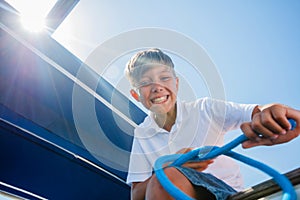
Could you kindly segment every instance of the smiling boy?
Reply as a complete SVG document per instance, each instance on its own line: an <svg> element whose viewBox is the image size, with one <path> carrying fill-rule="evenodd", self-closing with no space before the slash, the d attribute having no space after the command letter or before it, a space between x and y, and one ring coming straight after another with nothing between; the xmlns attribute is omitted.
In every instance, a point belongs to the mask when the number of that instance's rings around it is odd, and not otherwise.
<svg viewBox="0 0 300 200"><path fill-rule="evenodd" d="M193 102L180 102L177 98L179 80L175 72L173 63L170 57L159 49L155 48L139 52L131 58L126 69L126 75L133 88L130 92L132 96L150 111L144 122L136 128L134 137L127 181L132 187L131 199L172 199L161 186L152 172L152 167L157 158L163 155L178 153L184 153L196 147L211 145L223 146L224 134L228 131L241 128L250 140L242 144L246 148L261 145L272 145L290 141L299 135L300 112L286 106L279 104L264 106L259 106L255 104L240 104L208 98L200 98ZM243 181L237 164L232 160L224 156L220 156L212 160L187 163L180 167L168 167L164 169L166 174L173 183L184 192L195 199L225 199L231 194L242 189ZM290 125L287 118L294 118L298 125L293 131L289 131Z"/></svg>

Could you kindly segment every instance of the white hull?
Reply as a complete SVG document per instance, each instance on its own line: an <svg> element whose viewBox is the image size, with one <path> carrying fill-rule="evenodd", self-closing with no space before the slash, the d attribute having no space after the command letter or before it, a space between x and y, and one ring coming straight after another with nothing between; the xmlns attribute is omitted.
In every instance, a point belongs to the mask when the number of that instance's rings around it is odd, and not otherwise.
<svg viewBox="0 0 300 200"><path fill-rule="evenodd" d="M281 200L282 198L282 193L281 191L276 193L275 193L267 197L261 198L258 200ZM295 186L294 187L296 191L297 195L298 198L296 199L300 199L300 184Z"/></svg>

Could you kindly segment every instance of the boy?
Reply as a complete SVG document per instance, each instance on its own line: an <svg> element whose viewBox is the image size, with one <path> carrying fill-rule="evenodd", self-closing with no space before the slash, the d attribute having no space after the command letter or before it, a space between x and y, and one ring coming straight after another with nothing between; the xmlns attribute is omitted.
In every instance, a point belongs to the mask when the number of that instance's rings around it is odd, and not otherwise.
<svg viewBox="0 0 300 200"><path fill-rule="evenodd" d="M174 65L170 57L157 48L139 52L127 63L126 75L133 88L130 92L132 96L151 112L135 130L135 136L133 144L127 180L132 186L131 198L135 200L142 199L172 199L169 195L161 186L153 173L152 167L157 158L165 154L184 153L196 147L211 145L223 146L223 137L226 132L240 127L244 133L250 140L243 143L244 149L259 145L272 145L287 142L298 136L300 131L300 112L286 106L278 104L263 106L244 104L239 104L208 98L203 98L187 103L178 101L177 96L179 80L174 71ZM166 174L175 185L189 196L196 199L224 199L242 188L242 181L238 165L229 158L222 155L212 160L197 162L189 162L180 167L168 167L164 169ZM287 118L296 119L297 127L290 132L290 125Z"/></svg>

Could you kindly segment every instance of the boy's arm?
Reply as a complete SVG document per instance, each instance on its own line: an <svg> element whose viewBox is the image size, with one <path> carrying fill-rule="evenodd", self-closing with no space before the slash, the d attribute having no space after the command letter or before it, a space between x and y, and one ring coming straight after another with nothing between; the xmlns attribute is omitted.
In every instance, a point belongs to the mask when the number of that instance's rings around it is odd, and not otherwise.
<svg viewBox="0 0 300 200"><path fill-rule="evenodd" d="M144 200L145 198L146 191L147 185L149 181L151 178L151 177L146 180L147 181L141 182L136 182L132 183L131 190L131 200Z"/></svg>
<svg viewBox="0 0 300 200"><path fill-rule="evenodd" d="M273 145L278 144L285 143L299 136L300 132L300 111L294 109L280 104L269 104L271 105L259 106L255 107L252 114L252 122L242 123L241 128L244 134L250 139L242 144L244 148L248 148L260 145ZM294 130L290 130L291 126L288 120L289 118L294 119L297 124Z"/></svg>

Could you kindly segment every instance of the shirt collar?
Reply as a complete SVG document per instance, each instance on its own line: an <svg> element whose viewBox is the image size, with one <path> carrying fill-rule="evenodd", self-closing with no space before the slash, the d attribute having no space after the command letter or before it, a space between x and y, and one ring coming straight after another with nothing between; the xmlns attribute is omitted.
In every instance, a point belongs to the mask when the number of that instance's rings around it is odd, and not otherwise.
<svg viewBox="0 0 300 200"><path fill-rule="evenodd" d="M174 129L174 126L178 126L181 123L182 119L182 103L179 101L177 101L176 104L177 108L175 124L173 125L172 130ZM150 111L149 113L150 119L151 127L154 128L157 133L160 132L167 132L167 131L159 127L156 123L154 119L154 113Z"/></svg>

